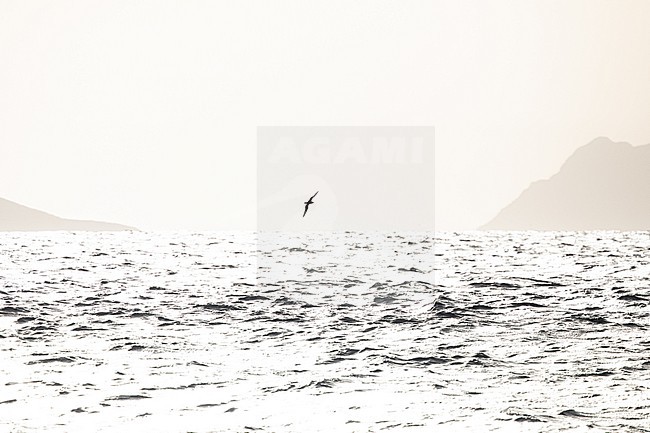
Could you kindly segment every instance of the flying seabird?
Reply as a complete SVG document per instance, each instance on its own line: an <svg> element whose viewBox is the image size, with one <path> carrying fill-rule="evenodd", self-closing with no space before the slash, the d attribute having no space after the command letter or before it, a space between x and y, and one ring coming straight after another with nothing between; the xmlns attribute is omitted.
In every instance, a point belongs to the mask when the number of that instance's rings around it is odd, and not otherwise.
<svg viewBox="0 0 650 433"><path fill-rule="evenodd" d="M315 203L312 201L314 197L318 194L318 190L307 202L304 202L305 206L305 211L304 209L303 217L306 215L309 205Z"/></svg>

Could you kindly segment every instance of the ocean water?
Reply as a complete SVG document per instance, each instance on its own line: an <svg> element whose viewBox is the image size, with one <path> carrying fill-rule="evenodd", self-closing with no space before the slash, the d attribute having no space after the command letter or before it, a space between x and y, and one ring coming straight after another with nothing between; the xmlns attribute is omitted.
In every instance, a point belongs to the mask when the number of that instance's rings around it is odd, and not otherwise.
<svg viewBox="0 0 650 433"><path fill-rule="evenodd" d="M123 431L352 432L378 431L439 432L478 431L572 432L649 432L650 420L650 232L550 232L380 233L142 233L0 233L0 431L17 432Z"/></svg>

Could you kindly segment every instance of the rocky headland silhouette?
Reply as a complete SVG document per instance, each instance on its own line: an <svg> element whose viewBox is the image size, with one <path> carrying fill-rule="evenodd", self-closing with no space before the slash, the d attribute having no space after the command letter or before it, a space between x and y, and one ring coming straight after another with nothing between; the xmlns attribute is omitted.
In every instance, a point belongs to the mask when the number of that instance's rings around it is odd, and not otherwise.
<svg viewBox="0 0 650 433"><path fill-rule="evenodd" d="M485 230L554 230L578 231L587 230L650 230L650 145L634 146L625 142L615 142L605 137L600 137L576 150L562 166L559 172L548 179L534 182L516 199L504 208L491 221L479 228Z"/></svg>
<svg viewBox="0 0 650 433"><path fill-rule="evenodd" d="M66 219L1 198L0 199L0 231L113 231L136 230L135 228L119 224L95 221Z"/></svg>

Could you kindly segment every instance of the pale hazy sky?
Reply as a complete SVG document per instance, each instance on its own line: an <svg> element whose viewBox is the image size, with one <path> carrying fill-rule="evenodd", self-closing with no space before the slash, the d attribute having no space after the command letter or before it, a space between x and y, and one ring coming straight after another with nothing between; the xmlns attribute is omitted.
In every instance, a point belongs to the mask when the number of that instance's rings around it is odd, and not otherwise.
<svg viewBox="0 0 650 433"><path fill-rule="evenodd" d="M0 196L65 217L113 221L148 229L189 229L256 228L256 128L260 125L431 125L436 130L436 227L440 229L476 228L490 219L533 180L551 176L574 150L600 135L638 145L650 143L650 1L484 1L173 1L1 1L0 15Z"/></svg>

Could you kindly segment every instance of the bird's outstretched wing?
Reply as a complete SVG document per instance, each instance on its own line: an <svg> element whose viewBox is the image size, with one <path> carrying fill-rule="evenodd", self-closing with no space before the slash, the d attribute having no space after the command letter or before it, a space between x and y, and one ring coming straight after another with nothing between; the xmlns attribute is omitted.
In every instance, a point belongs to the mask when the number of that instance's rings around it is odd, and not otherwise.
<svg viewBox="0 0 650 433"><path fill-rule="evenodd" d="M308 206L310 205L305 205L304 214L303 212L303 217L305 216L308 209Z"/></svg>
<svg viewBox="0 0 650 433"><path fill-rule="evenodd" d="M308 200L310 201L317 195L319 191L318 191Z"/></svg>

